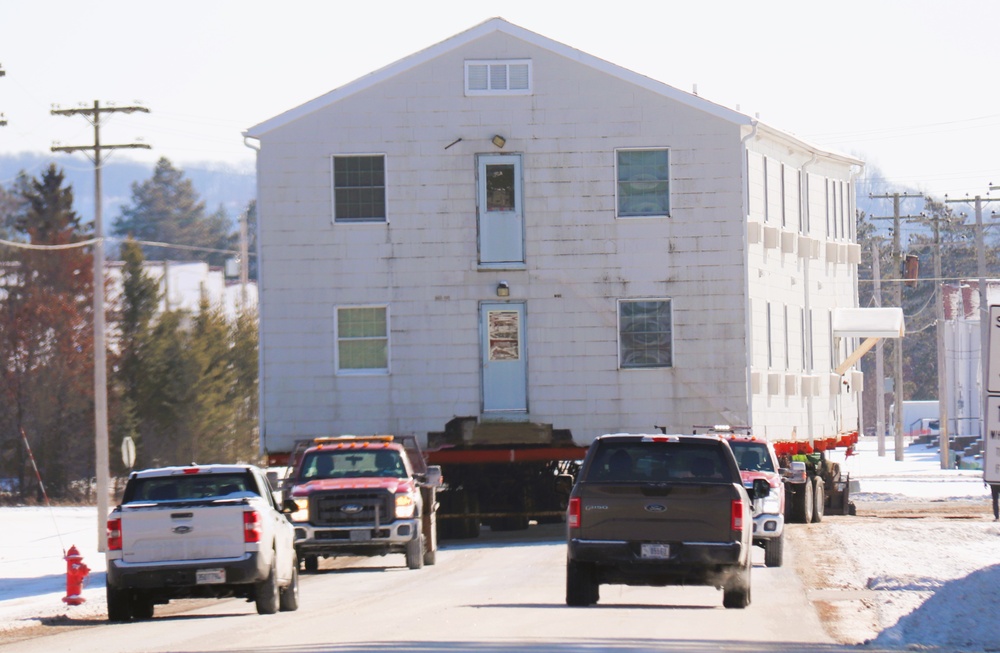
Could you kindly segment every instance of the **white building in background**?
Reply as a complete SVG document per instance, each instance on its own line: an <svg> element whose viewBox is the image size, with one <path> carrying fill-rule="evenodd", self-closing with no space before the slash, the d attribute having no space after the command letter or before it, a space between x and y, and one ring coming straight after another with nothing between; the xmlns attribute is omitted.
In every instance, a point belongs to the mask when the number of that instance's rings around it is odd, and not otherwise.
<svg viewBox="0 0 1000 653"><path fill-rule="evenodd" d="M695 424L752 424L757 433L774 438L830 437L859 429L860 371L834 372L856 343L834 333L834 310L858 306L854 178L863 162L819 148L752 118L494 18L249 129L245 136L259 141L258 172L262 431L267 445L278 451L305 437L342 433L416 433L442 431L451 418L472 416L482 421L530 421L568 430L580 444L609 431L651 432L656 424L685 433Z"/></svg>
<svg viewBox="0 0 1000 653"><path fill-rule="evenodd" d="M983 395L982 345L979 282L975 278L955 284L943 284L945 320L944 338L945 342L946 380L948 391L948 428L950 436L981 436L982 399ZM1000 304L1000 280L990 279L986 281L987 305Z"/></svg>
<svg viewBox="0 0 1000 653"><path fill-rule="evenodd" d="M235 319L244 303L254 310L257 305L257 283L249 282L245 287L227 278L222 267L210 266L205 262L177 261L144 261L145 274L157 282L162 295L158 311L180 310L197 315L203 295L211 306L221 308L227 319ZM121 295L122 277L122 262L109 262L107 269L110 286L108 297L109 303L113 303Z"/></svg>

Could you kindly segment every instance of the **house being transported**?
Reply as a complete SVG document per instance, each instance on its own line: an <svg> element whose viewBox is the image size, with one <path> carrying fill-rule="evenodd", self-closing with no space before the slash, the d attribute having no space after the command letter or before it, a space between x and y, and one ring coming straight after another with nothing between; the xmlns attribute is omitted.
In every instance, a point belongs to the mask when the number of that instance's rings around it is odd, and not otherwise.
<svg viewBox="0 0 1000 653"><path fill-rule="evenodd" d="M268 452L289 451L297 439L344 433L406 433L425 439L459 417L490 425L549 425L583 445L609 432L689 432L694 424L752 424L757 434L780 439L832 437L859 429L860 371L834 372L857 343L834 333L834 310L858 306L854 179L863 162L816 147L742 114L494 18L251 128L244 135L257 142L262 442Z"/></svg>

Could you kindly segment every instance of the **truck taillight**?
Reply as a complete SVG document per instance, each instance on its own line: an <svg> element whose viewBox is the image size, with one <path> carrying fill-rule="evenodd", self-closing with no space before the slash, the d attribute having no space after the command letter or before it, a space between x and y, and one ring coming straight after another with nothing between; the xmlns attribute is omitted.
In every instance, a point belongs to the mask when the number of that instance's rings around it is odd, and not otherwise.
<svg viewBox="0 0 1000 653"><path fill-rule="evenodd" d="M743 504L742 500L733 500L732 502L731 529L735 531L743 531Z"/></svg>
<svg viewBox="0 0 1000 653"><path fill-rule="evenodd" d="M244 533L244 541L247 543L253 543L260 542L262 529L261 522L261 516L259 512L255 511L247 511L243 513Z"/></svg>
<svg viewBox="0 0 1000 653"><path fill-rule="evenodd" d="M579 498L570 498L567 513L567 523L569 528L579 528L581 525L581 506Z"/></svg>
<svg viewBox="0 0 1000 653"><path fill-rule="evenodd" d="M122 550L122 543L121 518L116 518L107 520L107 549L110 551Z"/></svg>

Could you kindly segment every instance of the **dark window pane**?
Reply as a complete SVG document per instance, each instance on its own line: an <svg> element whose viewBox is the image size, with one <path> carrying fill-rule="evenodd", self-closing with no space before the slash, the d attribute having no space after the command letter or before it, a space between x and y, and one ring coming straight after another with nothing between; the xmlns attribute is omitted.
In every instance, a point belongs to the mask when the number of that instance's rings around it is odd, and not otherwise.
<svg viewBox="0 0 1000 653"><path fill-rule="evenodd" d="M356 157L334 157L334 180L335 214L336 220L384 220L386 216L384 156L358 156Z"/></svg>

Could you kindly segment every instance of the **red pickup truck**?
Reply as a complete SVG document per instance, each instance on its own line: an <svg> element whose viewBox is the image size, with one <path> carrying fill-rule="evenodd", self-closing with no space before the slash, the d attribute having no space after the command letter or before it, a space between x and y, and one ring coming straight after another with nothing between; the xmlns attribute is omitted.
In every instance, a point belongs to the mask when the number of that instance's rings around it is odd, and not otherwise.
<svg viewBox="0 0 1000 653"><path fill-rule="evenodd" d="M410 570L435 563L437 546L436 531L436 489L441 483L440 467L426 465L414 439L397 438L390 435L346 436L316 438L297 447L290 472L283 485L285 497L295 502L297 510L290 515L295 531L295 549L307 572L316 572L320 557L385 555L391 553L403 553Z"/></svg>

